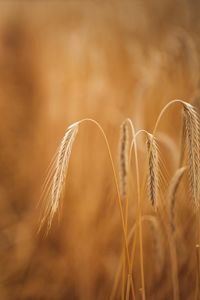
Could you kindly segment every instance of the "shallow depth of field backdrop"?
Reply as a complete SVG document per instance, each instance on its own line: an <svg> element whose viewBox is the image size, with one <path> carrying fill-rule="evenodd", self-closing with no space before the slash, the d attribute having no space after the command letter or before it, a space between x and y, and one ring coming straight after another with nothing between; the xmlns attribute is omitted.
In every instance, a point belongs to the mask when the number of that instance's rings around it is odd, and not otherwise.
<svg viewBox="0 0 200 300"><path fill-rule="evenodd" d="M61 212L53 221L51 229L45 238L45 227L37 234L41 212L38 203L47 168L67 127L77 120L88 117L97 120L102 126L108 138L116 168L118 164L118 145L120 124L127 117L131 118L137 130L141 128L152 131L159 112L170 100L177 98L185 100L196 105L200 104L199 96L200 6L198 1L151 0L115 1L74 1L0 1L0 300L20 300L109 299L114 283L121 255L123 238L112 171L105 144L99 131L90 123L82 125L72 151ZM193 208L187 192L187 180L181 184L176 206L176 225L178 232L175 236L180 294L180 299L195 299L197 280L197 268L195 246L195 217ZM169 249L163 227L159 225L160 234L154 232L147 222L143 222L144 267L146 299L158 300L173 299L172 275ZM165 189L178 165L178 148L180 140L180 114L175 106L168 111L160 127L161 144L165 169ZM136 299L141 299L139 248L137 243L133 271ZM135 195L134 173L129 211L130 225L134 223L137 206ZM147 199L143 198L144 214L156 215ZM140 171L144 168L143 148L145 144L141 139L140 150ZM121 299L121 278L115 294L115 299Z"/></svg>

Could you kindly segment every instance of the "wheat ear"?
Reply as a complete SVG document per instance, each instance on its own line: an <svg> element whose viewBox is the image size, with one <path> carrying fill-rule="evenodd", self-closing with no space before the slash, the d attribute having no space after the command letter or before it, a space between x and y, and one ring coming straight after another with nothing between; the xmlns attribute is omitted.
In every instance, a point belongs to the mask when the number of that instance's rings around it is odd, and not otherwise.
<svg viewBox="0 0 200 300"><path fill-rule="evenodd" d="M184 102L183 106L184 124L184 132L186 151L186 156L187 160L190 188L195 207L197 208L199 206L200 198L200 142L200 127L199 118L198 114L193 106L185 102Z"/></svg>
<svg viewBox="0 0 200 300"><path fill-rule="evenodd" d="M68 166L71 153L73 144L75 140L76 136L78 132L78 123L76 123L69 126L61 142L60 146L58 150L58 153L55 159L55 166L53 172L53 178L51 183L50 192L48 195L48 197L42 221L40 226L40 228L47 219L48 229L49 229L51 225L54 215L58 209L64 188L66 175L67 175Z"/></svg>
<svg viewBox="0 0 200 300"><path fill-rule="evenodd" d="M123 200L126 197L127 193L127 184L129 157L129 130L128 125L129 127L127 120L126 120L121 124L120 128L120 132L119 149L119 169L120 193Z"/></svg>
<svg viewBox="0 0 200 300"><path fill-rule="evenodd" d="M186 147L186 154L188 166L188 170L190 187L191 192L195 207L196 208L200 206L200 167L199 169L200 161L200 122L199 115L195 109L192 105L182 100L176 99L171 101L163 108L158 117L153 133L155 135L156 132L161 119L168 108L172 105L176 104L180 104L183 108L183 130L184 134L183 137L183 143Z"/></svg>
<svg viewBox="0 0 200 300"><path fill-rule="evenodd" d="M157 142L155 138L152 134L148 133L147 138L148 158L148 177L147 181L148 187L148 195L150 200L152 204L156 209L157 205L157 202L159 186L159 159Z"/></svg>

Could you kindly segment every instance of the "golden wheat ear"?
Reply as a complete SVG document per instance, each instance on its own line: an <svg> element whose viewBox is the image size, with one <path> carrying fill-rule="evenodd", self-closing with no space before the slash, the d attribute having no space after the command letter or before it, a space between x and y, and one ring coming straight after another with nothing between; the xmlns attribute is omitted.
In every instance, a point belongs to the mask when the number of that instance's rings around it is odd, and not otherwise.
<svg viewBox="0 0 200 300"><path fill-rule="evenodd" d="M127 193L127 181L128 173L129 153L129 125L126 119L121 125L120 128L119 150L119 174L120 190L120 194L123 200L126 197Z"/></svg>
<svg viewBox="0 0 200 300"><path fill-rule="evenodd" d="M185 102L183 104L183 116L184 136L186 152L186 156L188 168L189 181L191 193L194 202L195 208L199 207L200 201L200 121L199 116L197 112L193 106Z"/></svg>
<svg viewBox="0 0 200 300"><path fill-rule="evenodd" d="M147 179L148 193L149 198L151 202L155 209L157 207L157 203L159 187L159 180L160 172L159 167L160 169L159 162L159 158L158 147L156 139L152 134L148 133L147 135L147 139L148 159L148 175Z"/></svg>
<svg viewBox="0 0 200 300"><path fill-rule="evenodd" d="M73 144L75 140L77 133L78 133L79 123L77 122L68 127L59 147L51 172L50 177L47 181L48 185L46 188L46 193L44 197L44 210L42 220L40 225L40 229L44 223L47 222L48 230L50 229L53 218L59 207L61 200L62 195L64 188L69 162Z"/></svg>
<svg viewBox="0 0 200 300"><path fill-rule="evenodd" d="M200 206L200 167L199 169L200 163L200 118L198 113L194 107L190 104L182 100L176 99L171 101L164 107L160 113L155 126L153 133L155 134L157 130L159 123L165 112L169 107L175 104L181 105L183 109L183 125L182 150L185 149L181 154L180 163L180 167L182 164L183 158L186 156L188 168L189 181L189 185L195 209Z"/></svg>

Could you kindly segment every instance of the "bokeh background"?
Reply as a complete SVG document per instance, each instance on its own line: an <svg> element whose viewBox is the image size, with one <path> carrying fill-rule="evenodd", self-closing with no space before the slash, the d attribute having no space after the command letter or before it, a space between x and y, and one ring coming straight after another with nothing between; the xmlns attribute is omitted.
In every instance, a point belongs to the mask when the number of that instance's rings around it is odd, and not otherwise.
<svg viewBox="0 0 200 300"><path fill-rule="evenodd" d="M73 1L0 1L0 300L20 300L109 299L119 261L122 242L122 235L118 210L115 200L116 195L111 168L104 142L97 129L91 125L84 125L80 130L71 158L60 220L55 219L49 234L45 237L45 228L37 235L41 210L38 203L47 168L67 127L72 123L85 117L94 118L102 125L110 143L114 160L117 168L119 129L121 122L128 117L132 119L136 129L144 128L151 131L158 115L163 106L172 99L177 98L199 105L200 6L199 1L178 0ZM181 229L177 241L179 257L180 299L194 299L195 281L195 230L193 222L193 211L187 198L178 204L177 223ZM172 299L171 275L168 249L161 230L162 257L161 262L152 250L155 245L151 230L147 223L144 227L144 239L145 279L147 299ZM170 154L166 155L166 163L169 179L177 167L180 123L178 110L171 109L162 124L164 148ZM140 271L137 255L134 270L137 293L140 300ZM133 196L130 208L130 219L133 220L136 204ZM120 300L120 288L115 298ZM147 211L151 209L147 203Z"/></svg>

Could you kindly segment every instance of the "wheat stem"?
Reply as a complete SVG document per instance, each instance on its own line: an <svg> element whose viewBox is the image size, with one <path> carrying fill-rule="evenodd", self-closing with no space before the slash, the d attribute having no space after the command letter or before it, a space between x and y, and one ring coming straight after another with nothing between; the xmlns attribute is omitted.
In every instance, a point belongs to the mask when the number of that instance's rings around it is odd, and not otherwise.
<svg viewBox="0 0 200 300"><path fill-rule="evenodd" d="M134 143L133 148L134 146L135 165L136 171L137 192L138 206L138 213L139 231L139 239L140 253L140 257L141 275L142 295L142 299L144 300L146 299L145 290L144 268L144 264L143 247L142 228L142 223L141 219L142 215L142 205L141 201L140 184L139 166L137 148L136 138L134 135L134 140L133 138Z"/></svg>
<svg viewBox="0 0 200 300"><path fill-rule="evenodd" d="M196 246L196 258L197 264L196 279L196 291L195 300L198 300L200 295L200 246L198 243Z"/></svg>
<svg viewBox="0 0 200 300"><path fill-rule="evenodd" d="M112 290L111 295L109 299L112 300L114 300L116 296L117 288L120 278L120 273L123 267L123 260L124 256L123 251L120 256L120 262L117 270L114 284ZM132 238L135 233L136 236L136 229L138 228L138 224L139 223L135 222L130 231L128 235L128 244L130 243ZM150 215L143 215L142 218L142 222L147 221L154 224L156 223L156 219L154 216ZM131 252L131 268L135 254L136 244L136 240L134 237L134 240Z"/></svg>
<svg viewBox="0 0 200 300"><path fill-rule="evenodd" d="M127 262L128 266L128 273L132 279L132 272L131 268L129 252L127 238L125 223L122 206L121 201L120 192L117 180L117 176L116 173L112 156L108 140L106 136L104 131L98 122L94 120L89 118L86 118L79 121L79 125L80 124L84 122L91 122L96 125L102 134L103 137L106 144L111 164L114 177L115 187L116 185L117 196L117 200L119 208L121 220L122 228L123 232L124 244L126 255ZM131 278L131 291L134 298L134 290L133 281Z"/></svg>

